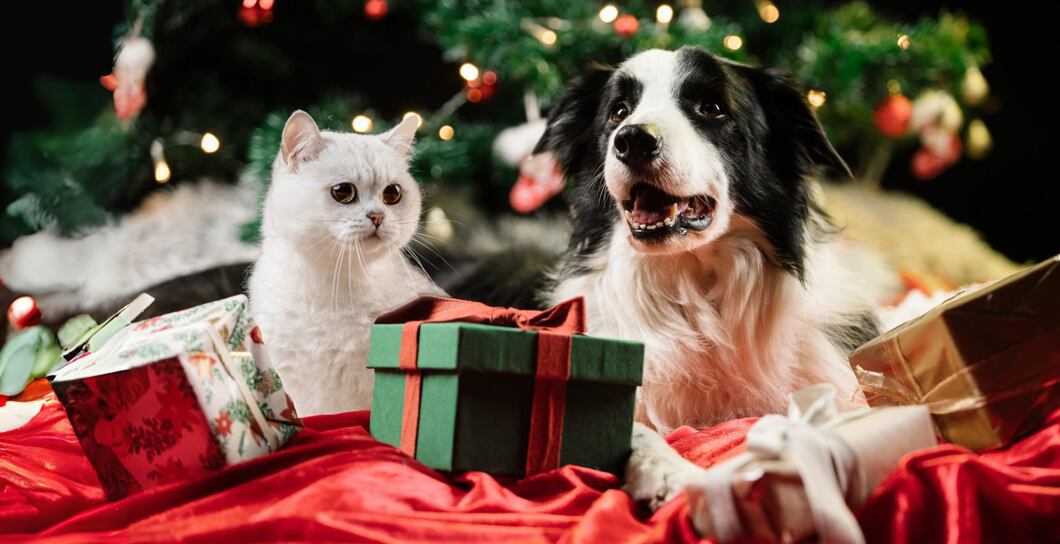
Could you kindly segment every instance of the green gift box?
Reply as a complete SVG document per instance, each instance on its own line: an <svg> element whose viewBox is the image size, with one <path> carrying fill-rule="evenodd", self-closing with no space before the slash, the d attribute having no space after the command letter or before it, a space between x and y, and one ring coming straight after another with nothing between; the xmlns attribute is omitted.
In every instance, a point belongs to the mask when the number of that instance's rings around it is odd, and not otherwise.
<svg viewBox="0 0 1060 544"><path fill-rule="evenodd" d="M435 297L422 297L379 318L372 329L368 366L376 371L371 413L371 433L377 440L398 446L429 467L450 472L483 471L496 475L521 477L569 463L620 474L629 455L636 389L642 380L643 347L641 343L584 336L578 333L584 330L584 309L579 298L542 312L495 308L476 303Z"/></svg>

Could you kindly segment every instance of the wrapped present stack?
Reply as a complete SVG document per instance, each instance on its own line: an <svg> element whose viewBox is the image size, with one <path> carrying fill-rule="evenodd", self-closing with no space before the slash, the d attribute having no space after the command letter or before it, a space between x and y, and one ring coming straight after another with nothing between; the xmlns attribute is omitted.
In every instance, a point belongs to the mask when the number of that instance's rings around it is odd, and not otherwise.
<svg viewBox="0 0 1060 544"><path fill-rule="evenodd" d="M145 305L140 298L74 348L75 358L52 376L52 387L64 407L86 455L96 471L109 499L116 499L159 485L198 477L217 469L275 451L294 436L302 426L270 363L259 334L250 317L247 298L241 295L128 325L130 308L138 312Z"/></svg>
<svg viewBox="0 0 1060 544"><path fill-rule="evenodd" d="M636 387L642 382L643 344L584 336L584 308L580 298L541 312L492 307L460 300L422 297L379 318L371 331L369 366L376 371L371 414L371 432L377 440L395 445L429 467L454 472L477 470L505 476L526 477L569 463L619 473L629 456Z"/></svg>
<svg viewBox="0 0 1060 544"><path fill-rule="evenodd" d="M1036 430L1060 404L1060 293L1060 255L985 287L959 294L931 311L884 334L855 350L850 359L870 406L925 404L932 413L939 432L946 440L976 451L1002 446Z"/></svg>

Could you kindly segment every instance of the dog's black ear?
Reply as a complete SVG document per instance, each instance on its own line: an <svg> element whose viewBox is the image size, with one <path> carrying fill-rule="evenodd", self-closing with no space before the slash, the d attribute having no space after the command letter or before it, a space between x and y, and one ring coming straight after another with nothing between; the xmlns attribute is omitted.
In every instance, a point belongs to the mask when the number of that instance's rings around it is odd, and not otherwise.
<svg viewBox="0 0 1060 544"><path fill-rule="evenodd" d="M778 69L752 69L750 78L765 113L769 134L766 144L773 166L782 169L794 167L792 172L777 172L799 177L806 176L821 168L829 169L847 178L851 178L852 174L847 164L834 148L825 133L799 84L785 71Z"/></svg>
<svg viewBox="0 0 1060 544"><path fill-rule="evenodd" d="M600 101L605 85L613 72L612 68L600 66L593 66L584 74L571 81L565 91L554 103L549 113L546 130L535 147L534 152L551 151L566 175L573 175L580 161L587 159L596 134L591 128L600 107Z"/></svg>

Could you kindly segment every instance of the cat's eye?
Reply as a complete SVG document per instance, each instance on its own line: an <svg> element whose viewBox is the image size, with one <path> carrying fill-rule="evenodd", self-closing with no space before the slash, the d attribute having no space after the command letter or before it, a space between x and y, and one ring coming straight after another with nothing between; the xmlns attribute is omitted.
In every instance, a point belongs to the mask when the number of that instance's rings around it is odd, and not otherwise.
<svg viewBox="0 0 1060 544"><path fill-rule="evenodd" d="M345 182L334 185L330 188L331 195L334 200L342 204L349 204L357 199L357 190L353 183Z"/></svg>
<svg viewBox="0 0 1060 544"><path fill-rule="evenodd" d="M620 123L630 114L630 106L624 101L616 104L612 107L609 118L612 123Z"/></svg>
<svg viewBox="0 0 1060 544"><path fill-rule="evenodd" d="M400 185L396 184L390 184L383 189L382 196L382 200L384 204L389 205L397 204L402 199L402 191Z"/></svg>
<svg viewBox="0 0 1060 544"><path fill-rule="evenodd" d="M698 109L698 113L702 116L708 118L717 118L724 115L724 110L717 102L703 102Z"/></svg>

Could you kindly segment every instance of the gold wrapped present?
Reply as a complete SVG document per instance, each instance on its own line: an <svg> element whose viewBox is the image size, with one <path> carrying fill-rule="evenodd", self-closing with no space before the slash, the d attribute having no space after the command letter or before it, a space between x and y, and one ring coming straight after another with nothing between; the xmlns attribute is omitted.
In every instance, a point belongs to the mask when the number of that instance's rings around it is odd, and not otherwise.
<svg viewBox="0 0 1060 544"><path fill-rule="evenodd" d="M988 286L957 295L926 314L885 333L857 349L849 358L870 406L924 404L929 408L940 434L949 441L977 451L1006 444L1034 431L1060 403L1060 274L1060 255Z"/></svg>
<svg viewBox="0 0 1060 544"><path fill-rule="evenodd" d="M903 406L872 409L865 407L843 412L836 410L834 386L824 384L811 387L792 393L788 416L770 415L762 418L748 431L746 452L709 469L686 489L695 527L701 535L723 542L748 539L797 543L816 534L820 542L856 543L865 541L851 510L858 507L907 453L936 445L936 438L929 413L923 406Z"/></svg>

